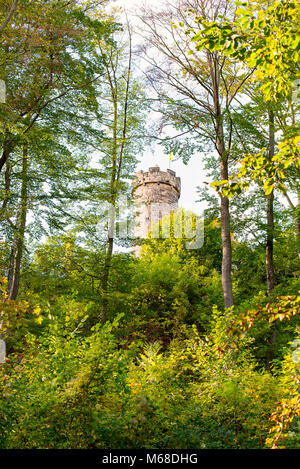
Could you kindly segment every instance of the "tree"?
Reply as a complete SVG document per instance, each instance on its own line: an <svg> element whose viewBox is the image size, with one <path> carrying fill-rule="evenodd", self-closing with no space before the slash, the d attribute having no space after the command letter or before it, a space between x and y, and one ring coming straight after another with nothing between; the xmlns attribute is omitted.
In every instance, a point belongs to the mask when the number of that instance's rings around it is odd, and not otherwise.
<svg viewBox="0 0 300 469"><path fill-rule="evenodd" d="M107 245L102 278L102 287L104 294L107 294L108 281L114 242L115 222L115 213L117 200L124 189L124 178L128 173L128 169L134 165L134 157L129 153L134 149L130 144L130 136L134 130L134 124L138 124L138 118L133 119L133 111L137 112L136 103L136 97L133 96L133 91L134 83L132 77L132 50L131 27L127 23L128 44L119 43L116 49L111 47L105 48L105 44L97 37L97 45L99 48L99 56L104 62L106 87L105 91L108 102L106 109L106 117L100 119L101 125L105 127L105 131L106 137L101 151L105 154L102 163L108 173L107 186L107 190L104 197L110 206L108 226L108 230ZM103 312L105 320L105 305ZM112 120L107 116L112 115ZM127 54L127 64L124 63L126 59Z"/></svg>
<svg viewBox="0 0 300 469"><path fill-rule="evenodd" d="M293 134L295 110L291 99L291 90L292 78L296 75L298 67L297 60L299 43L294 22L297 12L296 4L292 1L279 2L275 1L270 3L243 2L235 2L238 7L235 19L229 19L224 16L219 16L215 21L208 21L202 16L196 18L202 28L202 34L196 33L193 38L199 48L207 47L213 51L220 51L224 54L242 61L248 66L256 68L254 75L259 84L268 110L269 132L268 148L262 160L263 149L259 154L257 161L263 161L256 165L255 157L251 159L250 166L246 157L243 171L236 177L227 178L215 185L221 189L220 194L229 195L231 191L240 191L246 186L239 180L252 171L251 165L255 167L252 176L253 181L259 175L264 184L267 198L267 234L266 253L267 287L269 296L275 285L275 277L273 257L273 241L274 223L273 216L274 190L275 185L283 192L293 209L295 208L287 193L287 189L282 181L285 177L285 171L276 170L276 164L283 158L275 155L275 116L279 106L283 104L285 96L290 102L291 120L289 127ZM287 142L292 157L286 158L286 162L283 162L284 170L294 163L297 172L297 151L292 147L298 142ZM277 102L276 111L270 100L275 98ZM281 120L281 129L286 135L288 127L283 128Z"/></svg>
<svg viewBox="0 0 300 469"><path fill-rule="evenodd" d="M191 9L208 20L214 20L221 11L225 14L232 9L228 2L220 3L217 7L213 2L195 1L180 1L169 5L169 9L162 11L145 10L141 17L144 27L148 31L147 44L144 48L144 58L150 65L148 72L148 79L155 89L160 111L163 115L162 122L174 125L180 132L177 137L190 133L195 139L194 148L189 145L188 149L194 151L198 149L215 151L218 159L221 179L228 179L230 171L230 154L235 131L232 110L235 98L252 72L251 70L242 70L237 63L218 51L211 51L208 47L202 51L191 50L190 41L186 31L197 27L187 9ZM226 196L220 195L221 230L223 255L222 268L222 281L225 307L231 307L233 303L231 273L232 253L230 231L230 218L229 201ZM186 157L184 147L187 142L174 138L175 143L166 138L166 148ZM198 38L203 33L200 28Z"/></svg>
<svg viewBox="0 0 300 469"><path fill-rule="evenodd" d="M94 82L97 77L93 66L83 67L92 49L89 30L89 22L97 26L100 34L107 38L114 26L111 21L103 15L99 21L90 19L89 4L81 9L76 2L61 3L40 1L38 6L25 1L14 22L10 24L8 34L3 38L4 51L9 50L7 54L3 53L3 77L8 84L6 102L1 108L0 119L2 123L1 133L2 155L0 159L0 170L5 166L4 184L5 188L2 209L2 220L13 228L12 245L10 257L9 278L9 298L15 299L18 292L20 270L23 248L26 222L28 193L28 180L32 157L33 140L38 135L34 131L35 127L39 127L41 140L49 139L49 125L43 138L41 132L46 119L55 126L55 119L59 118L61 127L64 118L70 119L70 115L63 111L67 100L74 102L75 93L81 96L81 101L86 98L92 104L94 97ZM18 167L19 148L26 148L26 159L23 152L23 165L20 171L21 185L14 187L10 187L13 179L12 166ZM20 187L20 199L19 208L15 213L16 219L15 223L10 220L12 215L8 208L9 197ZM21 32L25 39L20 42L18 38ZM97 71L101 74L101 67L99 63ZM58 118L58 108L61 112ZM26 26L30 32L26 31Z"/></svg>
<svg viewBox="0 0 300 469"><path fill-rule="evenodd" d="M18 0L13 0L7 9L5 13L1 19L2 21L0 24L0 35L3 32L13 16L19 2Z"/></svg>
<svg viewBox="0 0 300 469"><path fill-rule="evenodd" d="M14 300L17 296L19 288L21 262L23 253L25 229L26 225L28 192L27 186L28 168L28 146L25 142L22 149L22 159L21 182L21 189L19 209L16 218L16 225L14 237L11 250L8 272L8 298Z"/></svg>
<svg viewBox="0 0 300 469"><path fill-rule="evenodd" d="M202 30L201 33L196 33L193 38L200 48L205 46L210 50L219 50L231 57L247 63L248 67L255 67L254 77L260 82L261 90L265 96L266 100L276 100L281 96L287 96L299 71L299 35L297 29L297 23L299 12L297 3L293 0L249 1L235 1L237 7L234 17L227 17L218 13L218 17L211 20L206 18L194 11Z"/></svg>
<svg viewBox="0 0 300 469"><path fill-rule="evenodd" d="M105 321L109 289L109 278L114 244L116 237L117 211L122 209L119 205L121 195L130 200L131 196L131 181L134 169L137 161L136 156L141 153L144 141L143 137L146 112L144 94L141 80L133 76L133 67L132 34L131 27L127 21L123 31L119 30L115 35L112 42L105 41L97 29L91 25L91 29L94 47L90 60L95 62L103 72L100 80L96 82L97 104L93 109L89 105L86 112L94 121L91 125L89 138L86 142L94 153L94 158L97 159L96 168L90 168L86 180L87 186L82 190L91 198L81 214L81 221L77 227L78 231L85 219L90 226L97 225L95 238L100 250L104 248L101 285L103 306L101 319ZM103 226L103 216L107 221L107 227Z"/></svg>
<svg viewBox="0 0 300 469"><path fill-rule="evenodd" d="M249 176L253 179L259 177L264 183L264 187L267 195L271 193L275 186L287 196L285 182L286 172L290 173L290 168L294 169L299 176L299 151L295 113L298 108L297 101L299 94L296 86L292 86L299 73L299 35L297 31L298 5L292 0L275 0L271 2L236 2L236 6L242 6L236 10L236 18L232 19L220 15L216 21L209 21L199 16L196 20L202 25L202 35L198 33L191 38L197 43L197 48L207 47L213 51L222 51L225 55L240 60L250 67L255 67L255 79L259 81L261 90L267 102L273 100L280 102L283 98L288 98L291 115L291 122L282 130L285 138L278 146L279 152L271 158L263 154L264 149L256 156L245 158L240 176ZM234 189L240 190L243 186L235 182ZM299 218L299 206L296 212L297 227ZM288 197L291 208L295 208ZM297 97L293 103L293 95Z"/></svg>

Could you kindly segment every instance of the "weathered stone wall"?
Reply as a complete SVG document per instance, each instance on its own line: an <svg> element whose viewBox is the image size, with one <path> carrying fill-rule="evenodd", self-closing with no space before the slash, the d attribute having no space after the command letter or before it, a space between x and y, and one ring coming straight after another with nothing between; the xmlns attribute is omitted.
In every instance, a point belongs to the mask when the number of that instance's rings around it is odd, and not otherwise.
<svg viewBox="0 0 300 469"><path fill-rule="evenodd" d="M180 178L176 177L176 173L169 169L165 172L160 170L161 169L158 166L150 168L147 173L142 171L137 172L133 184L134 212L134 237L137 244L134 248L135 255L138 255L140 251L138 240L147 238L150 228L166 215L170 214L172 210L176 211L178 204L178 200L180 196L181 185ZM156 235L154 229L152 236Z"/></svg>

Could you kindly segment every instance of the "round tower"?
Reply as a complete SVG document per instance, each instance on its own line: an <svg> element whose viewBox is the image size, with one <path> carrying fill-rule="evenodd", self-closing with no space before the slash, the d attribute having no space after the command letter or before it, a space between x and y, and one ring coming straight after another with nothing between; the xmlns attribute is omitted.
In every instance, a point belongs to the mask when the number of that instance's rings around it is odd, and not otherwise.
<svg viewBox="0 0 300 469"><path fill-rule="evenodd" d="M134 204L134 230L133 235L136 240L147 238L151 227L159 222L162 217L170 214L172 210L176 211L178 204L178 200L180 196L181 184L180 178L176 177L176 173L168 168L166 171L161 171L159 166L149 168L147 172L140 171L136 173L132 188ZM140 250L140 246L135 246L134 251L137 256Z"/></svg>

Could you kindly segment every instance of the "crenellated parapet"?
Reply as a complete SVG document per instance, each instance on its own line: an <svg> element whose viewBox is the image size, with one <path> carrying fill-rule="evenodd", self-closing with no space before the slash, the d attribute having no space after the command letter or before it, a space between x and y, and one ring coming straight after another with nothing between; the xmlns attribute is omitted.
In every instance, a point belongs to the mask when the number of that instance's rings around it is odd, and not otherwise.
<svg viewBox="0 0 300 469"><path fill-rule="evenodd" d="M159 167L155 166L150 168L147 172L141 171L137 172L134 179L132 189L133 193L138 187L148 185L153 185L157 186L164 185L170 186L176 190L178 194L179 199L181 188L181 182L179 177L176 177L176 173L168 168L166 171L161 171Z"/></svg>

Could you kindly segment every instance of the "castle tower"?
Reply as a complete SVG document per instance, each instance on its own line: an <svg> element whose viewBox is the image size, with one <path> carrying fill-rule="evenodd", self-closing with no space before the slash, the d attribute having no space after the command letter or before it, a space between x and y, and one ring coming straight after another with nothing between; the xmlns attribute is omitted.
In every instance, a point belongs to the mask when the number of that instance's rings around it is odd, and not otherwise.
<svg viewBox="0 0 300 469"><path fill-rule="evenodd" d="M178 200L180 196L181 184L180 178L176 177L176 173L168 168L167 171L161 171L159 166L149 168L147 172L140 171L136 173L132 188L134 203L134 210L135 214L134 221L134 236L135 240L148 238L150 227L159 222L162 217L170 214L172 210L176 211L178 204ZM140 251L140 246L135 246L134 249L135 254L138 255Z"/></svg>

